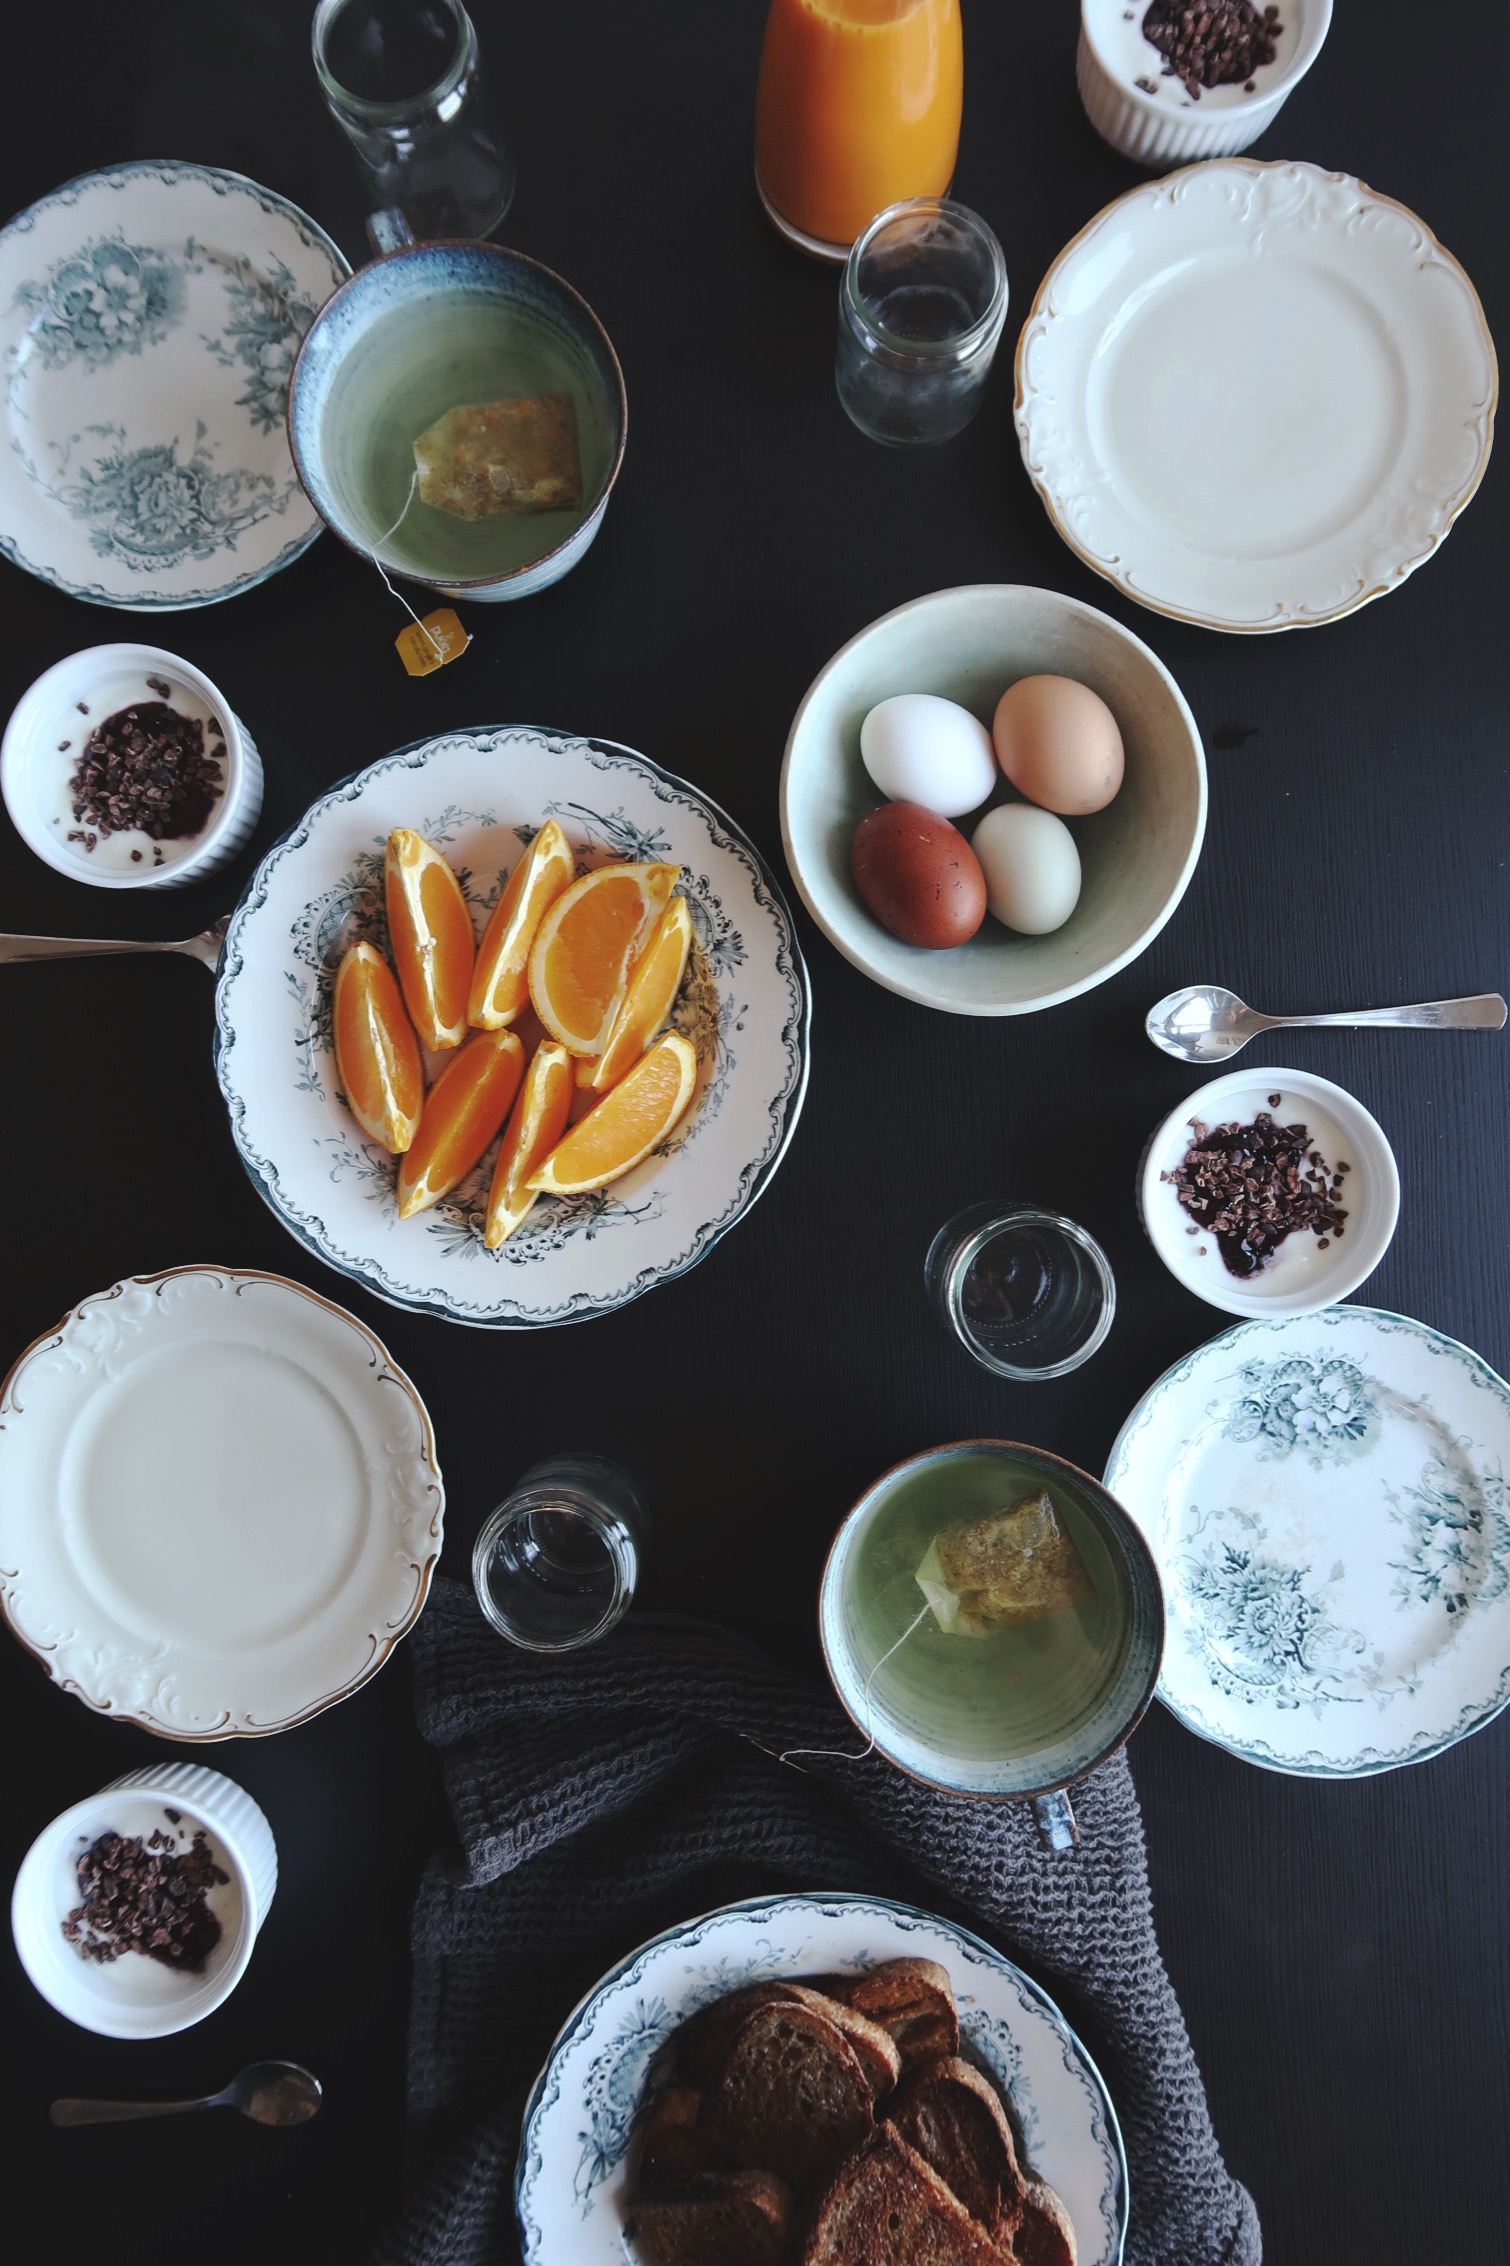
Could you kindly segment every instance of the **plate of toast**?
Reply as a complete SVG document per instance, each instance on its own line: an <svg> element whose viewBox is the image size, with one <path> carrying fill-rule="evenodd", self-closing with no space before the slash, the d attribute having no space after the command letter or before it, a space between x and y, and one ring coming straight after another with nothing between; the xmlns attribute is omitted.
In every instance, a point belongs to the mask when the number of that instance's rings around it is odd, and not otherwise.
<svg viewBox="0 0 1510 2266"><path fill-rule="evenodd" d="M1127 2164L1115 2111L1092 2058L1042 1989L985 1941L935 1915L885 1899L840 1894L767 1896L738 1903L671 1929L622 1960L575 2009L559 2036L525 2110L515 2200L526 2266L634 2261L636 2266L1096 2266L1119 2266L1128 2222Z"/></svg>

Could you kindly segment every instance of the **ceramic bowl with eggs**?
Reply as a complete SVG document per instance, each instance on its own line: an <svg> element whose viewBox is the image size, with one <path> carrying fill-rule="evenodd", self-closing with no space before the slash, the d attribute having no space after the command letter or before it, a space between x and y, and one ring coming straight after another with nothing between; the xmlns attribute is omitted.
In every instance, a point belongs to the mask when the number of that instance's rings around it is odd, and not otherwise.
<svg viewBox="0 0 1510 2266"><path fill-rule="evenodd" d="M1269 1318L1313 1313L1348 1296L1375 1270L1392 1240L1399 1214L1400 1182L1392 1147L1374 1116L1344 1088L1310 1073L1259 1066L1225 1075L1203 1085L1163 1121L1148 1144L1139 1170L1138 1197L1141 1220L1153 1246L1176 1279L1210 1305L1244 1318ZM1297 1227L1268 1252L1244 1250L1242 1236L1221 1237L1199 1224L1202 1214L1185 1202L1177 1178L1201 1140L1220 1139L1229 1128L1252 1128L1264 1116L1281 1128L1302 1128L1303 1177L1315 1188L1331 1191L1341 1228L1323 1219L1312 1227Z"/></svg>
<svg viewBox="0 0 1510 2266"><path fill-rule="evenodd" d="M1204 837L1208 789L1199 731L1176 682L1147 646L1101 611L1033 586L977 585L922 596L871 624L827 662L801 703L789 733L781 780L782 839L802 901L832 944L878 984L922 1005L958 1014L1011 1015L1044 1009L1089 991L1136 958L1169 920L1190 882ZM893 917L885 885L898 875L915 903L932 894L948 916L930 930Z"/></svg>

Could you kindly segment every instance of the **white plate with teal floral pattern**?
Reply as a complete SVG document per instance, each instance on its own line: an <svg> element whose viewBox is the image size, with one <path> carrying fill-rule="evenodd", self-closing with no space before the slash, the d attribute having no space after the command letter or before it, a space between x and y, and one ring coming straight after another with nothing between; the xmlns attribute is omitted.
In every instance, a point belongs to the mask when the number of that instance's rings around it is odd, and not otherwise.
<svg viewBox="0 0 1510 2266"><path fill-rule="evenodd" d="M0 453L0 553L73 596L137 610L177 609L226 598L266 578L309 546L322 527L295 474L284 419L292 361L317 310L351 271L335 244L293 204L238 174L166 159L125 164L76 179L24 210L0 232L0 355L3 359L7 446Z"/></svg>
<svg viewBox="0 0 1510 2266"><path fill-rule="evenodd" d="M1245 1324L1220 1336L1168 1371L1139 1402L1113 1448L1104 1481L1146 1533L1164 1581L1168 1634L1158 1695L1188 1727L1246 1759L1283 1772L1322 1777L1365 1776L1431 1756L1490 1721L1510 1700L1510 1389L1475 1353L1417 1321L1380 1310L1344 1305L1313 1315Z"/></svg>
<svg viewBox="0 0 1510 2266"><path fill-rule="evenodd" d="M693 1266L768 1185L797 1123L806 1085L809 1000L806 973L783 897L757 849L706 795L624 747L528 727L464 729L402 748L324 794L255 872L227 933L217 993L217 1069L238 1149L256 1186L287 1227L312 1251L392 1304L484 1327L525 1327L603 1314ZM582 870L619 858L680 863L695 939L671 1024L697 1048L700 1069L693 1103L666 1143L624 1179L588 1196L543 1200L498 1251L484 1247L482 1225L495 1150L447 1200L406 1222L397 1218L394 1159L363 1136L339 1094L331 1036L331 986L344 949L360 937L384 946L382 859L391 828L415 828L447 853L480 929L524 847L549 816L562 824Z"/></svg>
<svg viewBox="0 0 1510 2266"><path fill-rule="evenodd" d="M929 1957L947 1968L959 2008L962 2052L993 2077L1007 2099L1026 2161L1059 2193L1074 2223L1080 2266L1118 2266L1129 2216L1127 2168L1118 2121L1100 2073L1048 1995L998 1951L967 1931L921 1910L880 1898L836 1894L767 1896L732 1905L666 1932L619 1963L578 2006L560 2033L526 2108L516 2179L516 2203L526 2266L621 2266L630 2253L623 2220L632 2185L634 2128L642 2102L660 2081L667 2043L678 2024L710 2001L749 1982L855 1972L896 1957Z"/></svg>

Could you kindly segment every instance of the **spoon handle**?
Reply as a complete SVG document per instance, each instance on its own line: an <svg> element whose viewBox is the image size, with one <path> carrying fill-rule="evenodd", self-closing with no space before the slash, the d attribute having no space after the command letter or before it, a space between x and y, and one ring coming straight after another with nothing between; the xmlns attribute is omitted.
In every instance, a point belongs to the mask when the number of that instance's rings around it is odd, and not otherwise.
<svg viewBox="0 0 1510 2266"><path fill-rule="evenodd" d="M1507 1014L1506 1000L1497 993L1456 999L1369 1010L1280 1018L1286 1026L1397 1027L1497 1029L1505 1025Z"/></svg>
<svg viewBox="0 0 1510 2266"><path fill-rule="evenodd" d="M204 2099L157 2102L122 2101L66 2098L52 2102L50 2110L50 2119L54 2126L75 2126L136 2120L197 2111L213 2104Z"/></svg>
<svg viewBox="0 0 1510 2266"><path fill-rule="evenodd" d="M198 937L172 941L78 938L0 934L0 965L71 958L149 953L181 953L200 960L213 970L217 965L226 925L224 921Z"/></svg>

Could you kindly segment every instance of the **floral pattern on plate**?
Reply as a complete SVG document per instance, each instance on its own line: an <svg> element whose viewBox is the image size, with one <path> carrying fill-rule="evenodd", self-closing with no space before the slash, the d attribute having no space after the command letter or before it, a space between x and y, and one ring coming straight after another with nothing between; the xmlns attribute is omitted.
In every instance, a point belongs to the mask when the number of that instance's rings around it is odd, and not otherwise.
<svg viewBox="0 0 1510 2266"><path fill-rule="evenodd" d="M295 206L239 176L189 164L147 161L83 177L27 209L0 232L0 358L11 447L0 463L0 552L75 596L140 609L180 607L225 597L264 578L308 546L321 526L297 481L283 427L288 381L296 351L318 308L349 271L337 248Z"/></svg>
<svg viewBox="0 0 1510 2266"><path fill-rule="evenodd" d="M779 1162L800 1112L807 1072L808 984L785 904L755 848L707 798L624 748L522 728L455 733L399 751L324 796L254 875L227 937L218 996L217 1065L239 1150L255 1183L288 1227L318 1254L396 1304L486 1326L521 1327L608 1311L691 1266L758 1195ZM382 853L391 826L414 826L448 853L480 931L523 847L552 815L568 834L581 870L619 857L679 862L694 927L693 954L670 1020L699 1053L695 1103L664 1145L618 1184L577 1198L543 1200L498 1252L487 1251L481 1235L494 1152L442 1204L406 1223L397 1220L394 1159L364 1138L339 1097L330 1026L333 977L346 946L364 936L384 948Z"/></svg>
<svg viewBox="0 0 1510 2266"><path fill-rule="evenodd" d="M1510 1700L1510 1388L1469 1350L1408 1318L1345 1304L1315 1315L1238 1326L1171 1369L1138 1404L1112 1451L1105 1482L1144 1529L1161 1567L1170 1618L1159 1696L1193 1729L1255 1762L1308 1775L1363 1775L1429 1756L1487 1721Z"/></svg>
<svg viewBox="0 0 1510 2266"><path fill-rule="evenodd" d="M764 1977L856 1972L893 1957L930 1957L949 1969L959 2008L963 2052L987 2067L1004 2089L1026 2158L1059 2192L1075 2224L1081 2266L1118 2266L1125 2238L1128 2202L1126 2163L1116 2116L1096 2066L1046 1994L998 1952L965 1930L908 1906L862 1896L771 1896L733 1905L667 1932L622 1961L576 2009L561 2033L526 2107L516 2179L516 2203L526 2266L569 2257L579 2266L621 2266L627 2255L622 2211L631 2187L633 2129L646 2093L662 2077L666 2045L679 2022L721 1995Z"/></svg>

